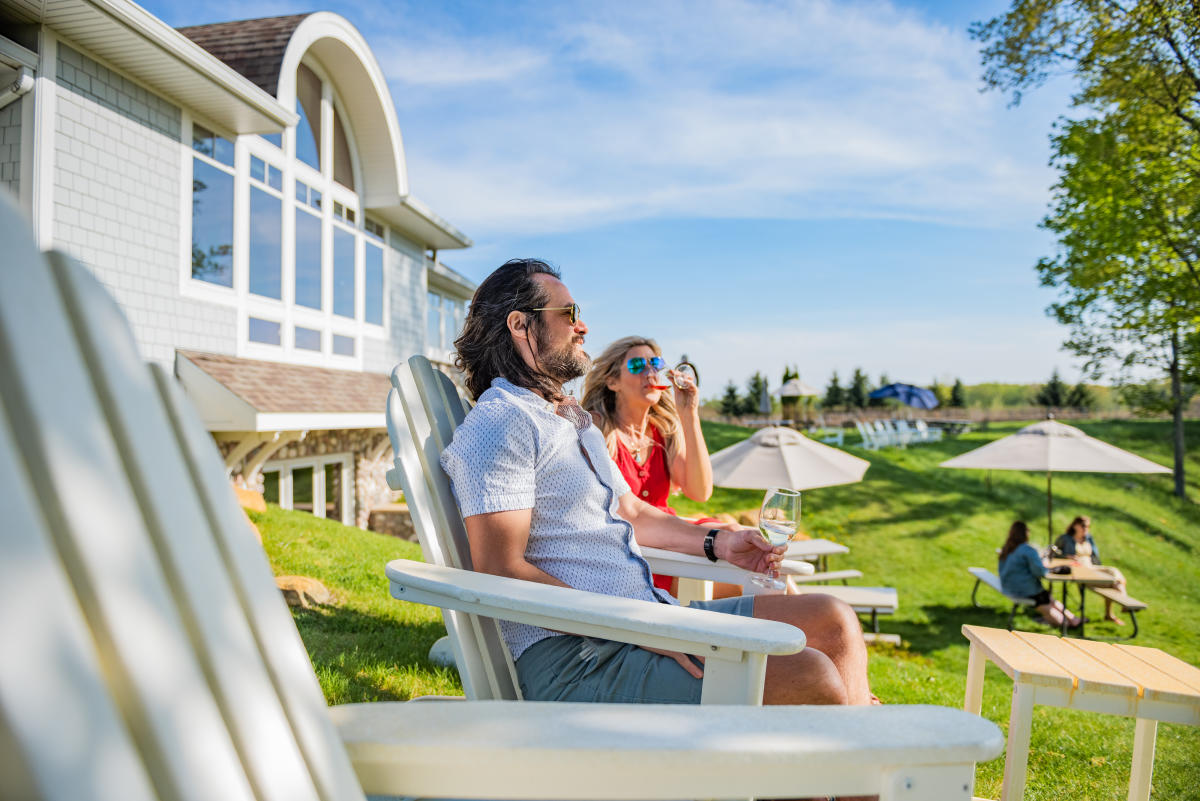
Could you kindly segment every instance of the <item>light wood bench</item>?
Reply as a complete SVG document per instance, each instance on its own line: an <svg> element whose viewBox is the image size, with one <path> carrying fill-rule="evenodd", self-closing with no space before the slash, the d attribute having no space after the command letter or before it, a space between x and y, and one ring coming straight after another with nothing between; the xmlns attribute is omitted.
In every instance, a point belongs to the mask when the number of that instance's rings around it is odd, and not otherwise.
<svg viewBox="0 0 1200 801"><path fill-rule="evenodd" d="M1133 625L1131 633L1127 639L1132 639L1138 635L1138 625L1136 613L1148 609L1147 604L1113 587L1092 587L1091 590L1097 594L1121 606L1129 615Z"/></svg>
<svg viewBox="0 0 1200 801"><path fill-rule="evenodd" d="M986 660L991 660L1014 682L1001 801L1020 801L1024 791L1034 703L1136 718L1129 801L1148 801L1158 720L1200 726L1200 670L1158 649L964 625L961 630L970 643L964 709L980 715Z"/></svg>
<svg viewBox="0 0 1200 801"><path fill-rule="evenodd" d="M853 569L818 572L809 575L792 575L793 582L799 584L811 584L835 581L841 581L844 586L849 579L861 579L863 575L861 571Z"/></svg>
<svg viewBox="0 0 1200 801"><path fill-rule="evenodd" d="M1006 598L1013 603L1012 609L1007 624L1007 629L1012 630L1016 613L1019 607L1036 607L1036 602L1031 598L1012 595L1004 591L999 577L982 567L969 567L968 572L977 579L972 591L971 598L973 606L979 607L976 597L980 584L985 584Z"/></svg>
<svg viewBox="0 0 1200 801"><path fill-rule="evenodd" d="M798 594L825 594L835 597L851 606L857 614L870 614L872 632L879 635L878 616L882 614L894 614L898 606L898 598L897 589L890 587L826 586L802 586L797 587Z"/></svg>

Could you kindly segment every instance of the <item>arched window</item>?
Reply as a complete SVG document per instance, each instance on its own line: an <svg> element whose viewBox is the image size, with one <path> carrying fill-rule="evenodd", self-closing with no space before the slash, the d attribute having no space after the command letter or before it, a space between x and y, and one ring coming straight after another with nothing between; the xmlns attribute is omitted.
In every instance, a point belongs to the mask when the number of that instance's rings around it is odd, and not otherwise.
<svg viewBox="0 0 1200 801"><path fill-rule="evenodd" d="M224 136L200 122L192 122L192 248L186 272L190 294L238 308L238 355L334 366L362 366L364 338L386 339L387 229L380 221L365 217L357 188L360 169L352 125L329 77L318 62L308 59L297 67L295 107L300 120L281 138Z"/></svg>

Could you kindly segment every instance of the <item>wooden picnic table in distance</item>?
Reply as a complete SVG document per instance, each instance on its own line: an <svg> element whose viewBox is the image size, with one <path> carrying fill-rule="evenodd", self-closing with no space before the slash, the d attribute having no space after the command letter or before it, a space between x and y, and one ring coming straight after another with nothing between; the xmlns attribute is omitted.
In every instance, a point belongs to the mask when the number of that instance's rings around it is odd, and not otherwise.
<svg viewBox="0 0 1200 801"><path fill-rule="evenodd" d="M964 710L981 714L985 662L990 659L1014 682L1001 801L1020 801L1024 792L1033 706L1039 704L1136 718L1128 801L1146 801L1149 797L1158 720L1200 726L1200 669L1155 648L1055 637L1050 635L965 625L961 628L970 643Z"/></svg>
<svg viewBox="0 0 1200 801"><path fill-rule="evenodd" d="M1079 587L1080 604L1079 615L1083 619L1085 612L1085 595L1087 587L1111 587L1115 585L1115 581L1111 575L1094 567L1076 563L1069 559L1052 559L1048 562L1051 570L1064 567L1070 568L1070 573L1059 573L1047 572L1045 577L1048 581L1061 583L1062 587L1062 606L1067 607L1068 584L1074 584ZM1061 633L1065 637L1067 630L1067 622L1064 614ZM1085 624L1081 623L1078 632L1080 638L1084 637Z"/></svg>
<svg viewBox="0 0 1200 801"><path fill-rule="evenodd" d="M802 559L808 561L818 561L818 570L823 572L827 571L827 559L829 555L849 553L849 547L826 539L812 539L810 540L795 540L788 543L784 558L791 559Z"/></svg>

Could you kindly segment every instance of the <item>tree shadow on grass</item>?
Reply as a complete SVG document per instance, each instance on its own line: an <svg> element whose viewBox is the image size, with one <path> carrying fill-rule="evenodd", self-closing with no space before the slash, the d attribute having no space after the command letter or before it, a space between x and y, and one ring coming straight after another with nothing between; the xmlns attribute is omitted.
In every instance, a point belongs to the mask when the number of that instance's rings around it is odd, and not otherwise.
<svg viewBox="0 0 1200 801"><path fill-rule="evenodd" d="M884 627L890 633L899 634L907 645L909 651L926 655L953 646L967 646L967 641L961 630L963 625L967 624L1000 629L1007 628L1011 606L991 606L975 607L968 603L960 605L932 605L921 607L927 621L889 621ZM1019 610L1014 621L1015 629L1045 633L1056 633L1051 629L1042 625L1025 610Z"/></svg>

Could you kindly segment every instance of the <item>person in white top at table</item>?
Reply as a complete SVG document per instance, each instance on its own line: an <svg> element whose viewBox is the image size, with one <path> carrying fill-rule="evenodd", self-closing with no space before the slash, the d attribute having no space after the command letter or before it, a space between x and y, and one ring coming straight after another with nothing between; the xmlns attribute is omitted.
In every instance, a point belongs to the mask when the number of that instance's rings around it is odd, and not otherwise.
<svg viewBox="0 0 1200 801"><path fill-rule="evenodd" d="M1126 579L1120 570L1110 565L1101 564L1098 548L1090 532L1090 518L1086 516L1077 516L1067 528L1066 532L1057 539L1054 546L1062 557L1072 559L1080 564L1090 566L1111 576L1114 581L1114 588L1123 593L1126 589ZM1124 621L1116 616L1112 610L1113 601L1105 597L1106 619L1117 625L1124 625Z"/></svg>

